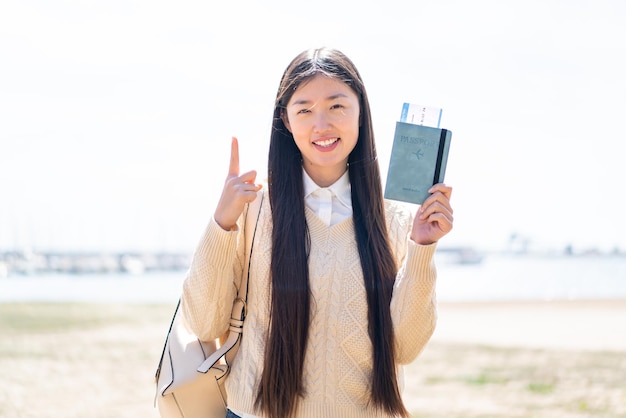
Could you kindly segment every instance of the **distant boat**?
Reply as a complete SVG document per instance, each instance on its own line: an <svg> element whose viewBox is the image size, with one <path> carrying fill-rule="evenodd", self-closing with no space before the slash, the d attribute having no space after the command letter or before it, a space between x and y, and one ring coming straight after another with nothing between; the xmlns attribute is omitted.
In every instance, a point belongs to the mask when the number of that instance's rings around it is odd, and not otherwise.
<svg viewBox="0 0 626 418"><path fill-rule="evenodd" d="M436 259L447 264L454 264L469 265L482 263L484 258L484 254L471 247L441 247L436 249Z"/></svg>

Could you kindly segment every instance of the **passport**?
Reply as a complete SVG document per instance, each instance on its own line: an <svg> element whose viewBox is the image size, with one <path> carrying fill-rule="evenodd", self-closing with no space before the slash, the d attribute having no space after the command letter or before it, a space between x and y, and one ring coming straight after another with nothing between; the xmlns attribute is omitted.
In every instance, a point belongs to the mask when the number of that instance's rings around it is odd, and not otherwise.
<svg viewBox="0 0 626 418"><path fill-rule="evenodd" d="M428 191L433 185L444 181L452 133L447 129L397 121L396 125L385 187L384 196L387 199L402 201L421 205L429 195Z"/></svg>

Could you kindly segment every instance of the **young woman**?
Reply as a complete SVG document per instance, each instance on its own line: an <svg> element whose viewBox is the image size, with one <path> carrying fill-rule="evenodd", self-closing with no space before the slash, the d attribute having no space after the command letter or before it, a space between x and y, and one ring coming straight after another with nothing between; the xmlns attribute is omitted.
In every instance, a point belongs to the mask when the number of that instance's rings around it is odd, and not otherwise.
<svg viewBox="0 0 626 418"><path fill-rule="evenodd" d="M202 339L213 339L227 331L232 303L241 282L245 252L241 223L245 206L265 192L251 259L245 332L226 385L230 417L377 417L408 416L401 397L401 365L413 362L433 333L436 317L434 253L437 241L452 229L451 187L438 183L414 217L399 202L384 201L368 99L361 77L352 62L339 51L325 48L306 51L294 58L283 75L276 98L270 142L267 192L256 181L256 172L239 173L238 143L233 137L229 173L217 208L204 233L183 286L182 308L186 324Z"/></svg>

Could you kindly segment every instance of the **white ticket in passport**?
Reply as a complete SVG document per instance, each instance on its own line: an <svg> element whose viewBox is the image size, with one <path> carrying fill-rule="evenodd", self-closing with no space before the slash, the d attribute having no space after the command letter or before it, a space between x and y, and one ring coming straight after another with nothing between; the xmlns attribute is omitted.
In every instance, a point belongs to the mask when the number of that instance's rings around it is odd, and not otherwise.
<svg viewBox="0 0 626 418"><path fill-rule="evenodd" d="M404 103L402 109L400 120L400 122L439 128L442 113L442 109L414 104L408 103Z"/></svg>

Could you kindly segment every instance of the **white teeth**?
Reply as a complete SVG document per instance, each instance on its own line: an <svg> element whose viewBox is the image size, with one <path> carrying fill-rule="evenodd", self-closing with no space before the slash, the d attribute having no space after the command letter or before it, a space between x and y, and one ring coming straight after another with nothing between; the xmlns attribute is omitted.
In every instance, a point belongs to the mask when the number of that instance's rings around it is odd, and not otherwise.
<svg viewBox="0 0 626 418"><path fill-rule="evenodd" d="M332 139L331 139L315 142L314 143L319 146L326 147L327 147L335 143L340 138L334 138Z"/></svg>

